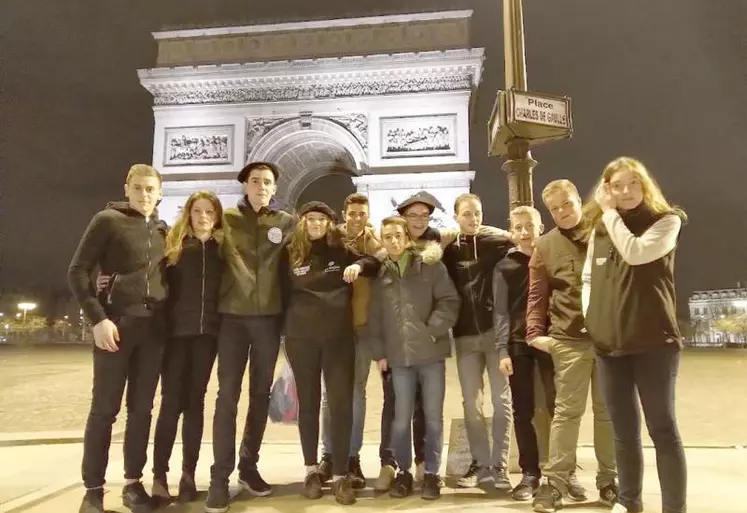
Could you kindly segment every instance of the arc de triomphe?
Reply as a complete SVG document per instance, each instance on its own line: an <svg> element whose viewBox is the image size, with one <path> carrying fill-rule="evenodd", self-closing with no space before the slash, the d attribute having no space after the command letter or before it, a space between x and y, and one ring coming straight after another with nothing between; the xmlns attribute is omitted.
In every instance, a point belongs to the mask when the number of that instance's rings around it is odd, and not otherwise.
<svg viewBox="0 0 747 513"><path fill-rule="evenodd" d="M454 197L468 191L473 177L469 162L470 99L482 72L483 48L469 48L471 10L290 23L165 31L153 33L158 45L157 68L138 71L141 83L153 96L155 117L153 163L164 175L164 199L160 208L162 217L171 223L191 191L206 188L217 192L226 206L233 206L242 194L235 174L249 160L268 160L277 163L284 173L279 183L279 196L292 208L313 181L334 175L349 177L359 191L369 194L374 225L392 212L392 204L423 188L440 198L446 211L436 213L444 223L450 223Z"/></svg>

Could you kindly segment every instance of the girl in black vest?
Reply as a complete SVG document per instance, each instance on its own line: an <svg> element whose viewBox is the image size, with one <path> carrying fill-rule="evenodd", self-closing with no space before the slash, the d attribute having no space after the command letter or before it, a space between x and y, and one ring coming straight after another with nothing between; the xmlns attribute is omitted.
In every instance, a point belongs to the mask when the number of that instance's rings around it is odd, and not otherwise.
<svg viewBox="0 0 747 513"><path fill-rule="evenodd" d="M321 498L322 481L318 471L318 444L322 373L324 377L331 416L334 421L332 428L333 492L338 503L351 504L356 501L351 478L347 473L352 419L352 402L354 382L355 350L351 300L352 294L352 282L360 275L375 277L380 264L376 258L360 256L344 245L334 223L335 215L331 208L321 202L309 202L299 209L300 220L289 245L282 253L280 264L280 276L285 317L284 322L285 350L295 377L299 404L299 429L306 470L303 495L311 499Z"/></svg>
<svg viewBox="0 0 747 513"><path fill-rule="evenodd" d="M182 433L182 474L179 486L179 501L194 501L197 495L194 477L202 439L204 420L204 399L216 356L219 321L218 304L223 272L235 272L248 279L248 273L223 229L223 210L218 197L210 191L197 191L190 196L182 210L181 216L169 233L166 242L167 275L169 286L167 310L170 335L163 361L162 378L162 398L154 438L153 497L170 500L166 478L166 474L176 435L179 416L183 414Z"/></svg>
<svg viewBox="0 0 747 513"><path fill-rule="evenodd" d="M635 513L643 511L642 499L643 463L638 406L640 400L649 432L655 447L664 513L684 513L686 509L686 460L675 417L675 391L682 341L676 318L674 272L674 259L681 226L686 217L684 212L670 205L642 163L632 158L622 157L610 163L605 169L593 200L586 207L591 232L583 275L584 283L583 299L587 328L596 346L602 386L613 425L619 478L619 498L613 513Z"/></svg>

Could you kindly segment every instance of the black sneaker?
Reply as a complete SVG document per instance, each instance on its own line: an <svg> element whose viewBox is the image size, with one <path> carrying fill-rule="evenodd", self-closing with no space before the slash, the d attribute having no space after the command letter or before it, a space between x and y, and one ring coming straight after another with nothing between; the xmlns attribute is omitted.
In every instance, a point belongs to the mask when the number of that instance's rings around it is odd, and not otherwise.
<svg viewBox="0 0 747 513"><path fill-rule="evenodd" d="M332 488L336 502L342 505L350 505L355 504L356 500L355 492L353 488L351 476L345 476L333 482Z"/></svg>
<svg viewBox="0 0 747 513"><path fill-rule="evenodd" d="M238 482L240 486L254 496L261 497L269 496L272 492L272 488L262 478L257 469L253 469L245 472L240 473Z"/></svg>
<svg viewBox="0 0 747 513"><path fill-rule="evenodd" d="M567 492L570 499L576 502L585 502L588 498L587 492L585 488L578 479L577 475L574 473L570 475L569 480L567 484Z"/></svg>
<svg viewBox="0 0 747 513"><path fill-rule="evenodd" d="M224 513L228 511L229 507L229 491L227 485L221 486L211 485L208 490L208 493L204 508L205 513Z"/></svg>
<svg viewBox="0 0 747 513"><path fill-rule="evenodd" d="M122 497L123 505L129 509L134 513L151 513L155 508L152 498L148 495L142 483L139 480L138 482L124 486L122 492Z"/></svg>
<svg viewBox="0 0 747 513"><path fill-rule="evenodd" d="M394 498L404 498L412 494L413 488L413 477L411 473L407 471L400 471L397 475L393 484L389 491L390 496Z"/></svg>
<svg viewBox="0 0 747 513"><path fill-rule="evenodd" d="M561 492L547 481L540 486L534 499L532 507L534 512L543 513L553 513L561 509L563 505Z"/></svg>
<svg viewBox="0 0 747 513"><path fill-rule="evenodd" d="M437 474L425 473L424 476L421 494L421 498L425 500L436 500L440 498L441 494L441 479Z"/></svg>
<svg viewBox="0 0 747 513"><path fill-rule="evenodd" d="M331 455L327 454L324 454L318 467L318 472L322 483L325 483L332 479L333 475L333 471L332 464Z"/></svg>
<svg viewBox="0 0 747 513"><path fill-rule="evenodd" d="M309 473L306 477L304 481L303 488L303 494L306 498L314 500L322 497L322 482L318 471L314 471Z"/></svg>
<svg viewBox="0 0 747 513"><path fill-rule="evenodd" d="M477 461L473 460L470 465L470 466L465 474L456 481L456 486L460 488L475 488L477 485L477 475L480 469Z"/></svg>
<svg viewBox="0 0 747 513"><path fill-rule="evenodd" d="M366 479L362 472L360 461L359 457L350 457L348 463L348 472L352 480L352 485L354 489L359 490L366 488Z"/></svg>
<svg viewBox="0 0 747 513"><path fill-rule="evenodd" d="M85 494L79 509L79 513L104 513L103 499L104 493L103 488L86 490Z"/></svg>
<svg viewBox="0 0 747 513"><path fill-rule="evenodd" d="M599 501L600 503L610 507L614 506L618 502L619 496L619 492L617 484L613 480L613 482L605 486L599 490Z"/></svg>
<svg viewBox="0 0 747 513"><path fill-rule="evenodd" d="M531 474L524 474L520 482L512 491L512 498L517 501L528 501L536 494L540 486L540 478Z"/></svg>
<svg viewBox="0 0 747 513"><path fill-rule="evenodd" d="M194 474L184 472L181 477L178 489L178 502L184 503L196 501L198 496L194 476Z"/></svg>

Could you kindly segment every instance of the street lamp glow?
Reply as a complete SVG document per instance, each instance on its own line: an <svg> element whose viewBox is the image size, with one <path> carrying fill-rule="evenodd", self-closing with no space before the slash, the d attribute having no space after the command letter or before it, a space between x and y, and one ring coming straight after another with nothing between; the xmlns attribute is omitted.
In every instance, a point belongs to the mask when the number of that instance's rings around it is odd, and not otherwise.
<svg viewBox="0 0 747 513"><path fill-rule="evenodd" d="M23 321L25 324L27 312L30 311L34 310L37 306L37 304L32 302L22 302L17 305L19 309L23 311Z"/></svg>

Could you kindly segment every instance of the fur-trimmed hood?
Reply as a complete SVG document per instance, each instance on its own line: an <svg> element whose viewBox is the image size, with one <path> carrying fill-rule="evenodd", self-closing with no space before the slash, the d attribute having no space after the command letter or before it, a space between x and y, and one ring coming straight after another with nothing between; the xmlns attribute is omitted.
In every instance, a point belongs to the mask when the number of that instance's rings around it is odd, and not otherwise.
<svg viewBox="0 0 747 513"><path fill-rule="evenodd" d="M439 242L432 241L425 244L421 249L417 249L416 253L420 255L422 262L426 265L433 265L441 261L443 254L443 250Z"/></svg>

